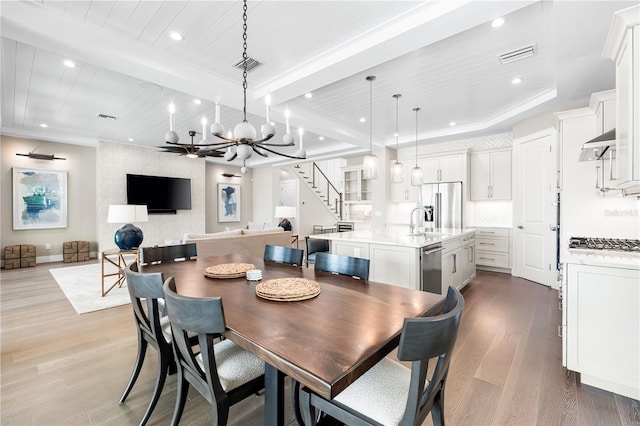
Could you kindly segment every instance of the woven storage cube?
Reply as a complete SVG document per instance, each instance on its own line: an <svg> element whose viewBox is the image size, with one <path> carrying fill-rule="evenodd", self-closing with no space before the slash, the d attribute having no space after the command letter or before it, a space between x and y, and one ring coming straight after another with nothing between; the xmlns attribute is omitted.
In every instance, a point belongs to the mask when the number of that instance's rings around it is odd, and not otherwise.
<svg viewBox="0 0 640 426"><path fill-rule="evenodd" d="M90 251L90 245L88 241L76 241L77 245L77 252L80 253L89 253Z"/></svg>
<svg viewBox="0 0 640 426"><path fill-rule="evenodd" d="M19 258L14 258L6 259L5 257L4 266L5 270L12 269L17 269L21 267L21 259Z"/></svg>
<svg viewBox="0 0 640 426"><path fill-rule="evenodd" d="M23 258L35 258L36 256L36 246L31 244L24 244L20 246L20 257Z"/></svg>
<svg viewBox="0 0 640 426"><path fill-rule="evenodd" d="M89 260L90 252L90 243L87 241L69 241L63 243L63 262L68 263Z"/></svg>
<svg viewBox="0 0 640 426"><path fill-rule="evenodd" d="M24 257L20 259L20 267L22 268L35 267L36 265L36 258L34 257Z"/></svg>
<svg viewBox="0 0 640 426"><path fill-rule="evenodd" d="M76 253L78 252L78 248L77 241L68 241L63 243L63 254L66 253Z"/></svg>
<svg viewBox="0 0 640 426"><path fill-rule="evenodd" d="M90 260L90 253L88 252L79 252L77 255L78 261L86 261Z"/></svg>
<svg viewBox="0 0 640 426"><path fill-rule="evenodd" d="M8 259L19 259L20 257L20 245L13 245L11 246L6 246L4 249L4 256L5 260Z"/></svg>

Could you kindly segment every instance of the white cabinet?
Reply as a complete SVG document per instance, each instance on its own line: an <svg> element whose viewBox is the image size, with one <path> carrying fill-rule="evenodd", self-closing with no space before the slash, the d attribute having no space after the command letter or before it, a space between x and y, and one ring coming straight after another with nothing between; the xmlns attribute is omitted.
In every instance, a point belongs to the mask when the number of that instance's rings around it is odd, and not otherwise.
<svg viewBox="0 0 640 426"><path fill-rule="evenodd" d="M640 399L640 329L640 270L576 264L564 264L567 276L565 293L566 323L563 332L563 343L566 347L566 368L581 373L581 382L635 399Z"/></svg>
<svg viewBox="0 0 640 426"><path fill-rule="evenodd" d="M442 293L440 294L446 295L449 286L456 288L462 287L464 281L462 265L463 263L463 256L462 254L463 250L461 246L458 246L452 249L446 249L442 256Z"/></svg>
<svg viewBox="0 0 640 426"><path fill-rule="evenodd" d="M471 200L475 201L486 200L511 200L511 190L512 162L511 150L502 150L500 151L485 152L473 153L470 157L470 174Z"/></svg>
<svg viewBox="0 0 640 426"><path fill-rule="evenodd" d="M476 277L476 269L475 246L475 237L473 235L463 238L462 266L462 270L463 281L462 286L464 286Z"/></svg>
<svg viewBox="0 0 640 426"><path fill-rule="evenodd" d="M449 286L459 289L463 287L471 281L476 275L475 260L475 243L473 233L460 237L448 240L443 243L444 250L442 256L442 294L446 295Z"/></svg>
<svg viewBox="0 0 640 426"><path fill-rule="evenodd" d="M499 228L481 228L476 230L475 244L476 248L476 264L479 266L486 266L490 270L496 270L503 273L498 268L506 269L510 268L510 230Z"/></svg>
<svg viewBox="0 0 640 426"><path fill-rule="evenodd" d="M462 181L466 181L466 162L465 160L466 154L462 153L456 153L437 156L418 158L418 165L422 168L423 174L423 182L428 183Z"/></svg>
<svg viewBox="0 0 640 426"><path fill-rule="evenodd" d="M370 181L362 178L362 168L351 168L344 170L344 179L343 198L345 202L369 202L372 200L371 183Z"/></svg>
<svg viewBox="0 0 640 426"><path fill-rule="evenodd" d="M370 280L394 285L411 289L420 290L420 278L419 249L408 247L374 244L370 244Z"/></svg>
<svg viewBox="0 0 640 426"><path fill-rule="evenodd" d="M413 202L417 201L418 197L418 187L411 185L411 170L416 163L405 161L404 164L405 173L404 182L400 183L392 183L392 200L394 203L405 202Z"/></svg>
<svg viewBox="0 0 640 426"><path fill-rule="evenodd" d="M616 147L617 188L622 189L627 193L640 193L640 125L638 119L640 114L640 53L640 6L635 6L615 13L611 25L603 54L616 62L616 96L617 102Z"/></svg>
<svg viewBox="0 0 640 426"><path fill-rule="evenodd" d="M369 244L350 241L345 241L333 240L331 243L331 253L339 255L354 257L369 259Z"/></svg>

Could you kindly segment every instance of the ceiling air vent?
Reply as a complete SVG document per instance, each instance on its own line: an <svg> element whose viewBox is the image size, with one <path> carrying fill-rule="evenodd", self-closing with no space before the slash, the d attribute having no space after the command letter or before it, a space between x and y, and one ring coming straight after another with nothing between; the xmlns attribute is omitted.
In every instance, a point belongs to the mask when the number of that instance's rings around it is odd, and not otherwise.
<svg viewBox="0 0 640 426"><path fill-rule="evenodd" d="M518 49L498 55L501 64L505 64L509 63L530 57L534 55L536 50L535 44Z"/></svg>
<svg viewBox="0 0 640 426"><path fill-rule="evenodd" d="M248 56L246 60L247 64L247 71L250 71L256 68L261 65L262 65L262 63ZM237 62L232 66L239 69L242 70L244 69L244 59L241 60Z"/></svg>
<svg viewBox="0 0 640 426"><path fill-rule="evenodd" d="M98 118L114 120L116 120L116 118L117 117L104 114L98 114Z"/></svg>

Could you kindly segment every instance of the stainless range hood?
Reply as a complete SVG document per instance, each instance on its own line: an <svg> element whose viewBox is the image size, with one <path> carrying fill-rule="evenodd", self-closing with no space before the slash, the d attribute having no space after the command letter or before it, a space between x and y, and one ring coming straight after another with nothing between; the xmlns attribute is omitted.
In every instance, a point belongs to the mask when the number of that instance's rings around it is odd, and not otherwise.
<svg viewBox="0 0 640 426"><path fill-rule="evenodd" d="M615 158L615 139L616 135L615 128L587 142L583 146L579 157L579 161L587 161L598 160L602 158L604 154L613 151L611 156Z"/></svg>

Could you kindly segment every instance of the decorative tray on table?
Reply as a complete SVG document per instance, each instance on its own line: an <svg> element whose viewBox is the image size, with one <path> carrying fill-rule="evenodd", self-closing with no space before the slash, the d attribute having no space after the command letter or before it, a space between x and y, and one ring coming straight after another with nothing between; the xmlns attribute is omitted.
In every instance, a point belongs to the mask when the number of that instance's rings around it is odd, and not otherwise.
<svg viewBox="0 0 640 426"><path fill-rule="evenodd" d="M207 267L204 271L204 275L209 278L223 279L232 278L237 278L244 277L247 271L255 269L255 265L246 263L228 263L226 264L222 264L214 265Z"/></svg>
<svg viewBox="0 0 640 426"><path fill-rule="evenodd" d="M300 301L310 299L316 297L320 292L320 288L317 282L303 278L283 278L273 279L256 284L256 295L261 298L273 301Z"/></svg>

